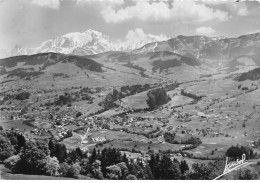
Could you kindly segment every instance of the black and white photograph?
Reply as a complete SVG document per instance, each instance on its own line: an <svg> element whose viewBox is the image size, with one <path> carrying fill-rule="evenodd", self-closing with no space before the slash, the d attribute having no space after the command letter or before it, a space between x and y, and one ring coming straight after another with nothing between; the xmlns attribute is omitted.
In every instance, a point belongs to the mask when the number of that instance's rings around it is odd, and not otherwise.
<svg viewBox="0 0 260 183"><path fill-rule="evenodd" d="M260 0L0 0L0 181L5 180L99 181L131 180L136 182L140 180L186 181L205 180L260 180Z"/></svg>

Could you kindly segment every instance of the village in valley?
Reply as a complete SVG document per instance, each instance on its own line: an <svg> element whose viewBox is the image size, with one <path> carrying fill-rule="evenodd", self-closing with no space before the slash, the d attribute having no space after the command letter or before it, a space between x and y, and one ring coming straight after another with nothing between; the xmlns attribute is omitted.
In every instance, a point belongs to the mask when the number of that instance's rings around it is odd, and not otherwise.
<svg viewBox="0 0 260 183"><path fill-rule="evenodd" d="M104 109L104 103L110 94L116 91L120 94L122 87L111 87L111 89L74 87L55 90L36 89L32 86L19 86L8 90L2 85L1 112L1 124L8 131L15 131L21 133L28 139L38 139L51 138L66 145L68 150L79 147L84 151L90 151L94 148L100 149L114 147L127 154L129 158L148 160L150 152L169 152L173 158L185 159L191 162L220 159L224 156L226 150L232 145L240 144L254 148L254 144L257 144L259 140L258 136L260 127L257 123L260 116L260 101L256 101L260 93L258 81L238 83L232 78L222 76L220 80L218 75L214 78L202 78L196 81L190 81L179 83L171 81L160 84L152 84L146 89L131 95L122 95L111 102L117 104L110 108ZM160 106L154 110L150 110L146 103L147 97L143 94L158 87L166 88L170 101ZM144 105L139 108L140 101ZM23 94L21 100L18 94ZM249 87L244 91L242 87ZM254 150L259 153L259 148ZM166 87L176 85L172 88ZM26 96L26 92L31 95Z"/></svg>

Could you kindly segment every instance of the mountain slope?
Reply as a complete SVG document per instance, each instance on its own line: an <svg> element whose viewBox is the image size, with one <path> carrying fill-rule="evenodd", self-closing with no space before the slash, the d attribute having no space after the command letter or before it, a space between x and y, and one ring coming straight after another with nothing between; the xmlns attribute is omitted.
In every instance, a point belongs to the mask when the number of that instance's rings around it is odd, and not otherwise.
<svg viewBox="0 0 260 183"><path fill-rule="evenodd" d="M164 79L177 79L181 80L184 78L192 77L197 78L202 74L207 74L215 71L201 63L195 58L184 56L172 52L162 51L159 52L141 53L119 52L112 52L102 53L97 55L91 56L83 56L89 58L90 58L102 64L106 67L112 68L118 71L125 71L133 73L133 74L141 76L145 78Z"/></svg>
<svg viewBox="0 0 260 183"><path fill-rule="evenodd" d="M90 59L77 56L75 56L53 53L42 53L40 54L32 55L28 56L24 55L25 56L20 56L12 57L4 59L0 59L0 69L1 67L0 75L6 75L7 78L11 77L15 77L22 78L38 76L44 74L49 68L50 67L59 63L69 63L74 65L80 68L81 69L86 69L90 71L98 72L102 72L102 65Z"/></svg>
<svg viewBox="0 0 260 183"><path fill-rule="evenodd" d="M242 55L233 59L229 62L227 62L225 66L225 70L229 72L236 72L234 71L244 72L248 71L257 67L260 67L260 53L255 53L257 54L247 55Z"/></svg>
<svg viewBox="0 0 260 183"><path fill-rule="evenodd" d="M260 49L260 33L254 33L256 34L244 35L237 38L229 38L221 37L213 38L202 36L179 36L175 38L170 39L166 41L147 44L140 48L133 51L133 53L153 52L158 51L168 51L183 55L189 54L201 60L206 59L231 59L243 55L251 55L257 53L259 53Z"/></svg>

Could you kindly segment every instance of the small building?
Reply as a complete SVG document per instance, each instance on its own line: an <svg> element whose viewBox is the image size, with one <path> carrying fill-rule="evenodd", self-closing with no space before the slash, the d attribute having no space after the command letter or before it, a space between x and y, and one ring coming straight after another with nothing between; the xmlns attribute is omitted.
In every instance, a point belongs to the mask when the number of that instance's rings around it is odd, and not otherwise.
<svg viewBox="0 0 260 183"><path fill-rule="evenodd" d="M101 142L106 141L106 138L104 137L94 137L91 139L95 142Z"/></svg>

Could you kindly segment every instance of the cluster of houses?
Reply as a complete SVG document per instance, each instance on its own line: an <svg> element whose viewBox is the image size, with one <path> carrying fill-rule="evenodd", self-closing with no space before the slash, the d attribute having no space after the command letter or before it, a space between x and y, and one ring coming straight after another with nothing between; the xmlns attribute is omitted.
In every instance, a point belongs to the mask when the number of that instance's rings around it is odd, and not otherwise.
<svg viewBox="0 0 260 183"><path fill-rule="evenodd" d="M93 137L91 138L93 142L102 142L106 141L106 138L102 136L100 137Z"/></svg>
<svg viewBox="0 0 260 183"><path fill-rule="evenodd" d="M32 130L31 129L31 134L37 135L40 136L47 136L45 135L49 133L48 129L40 128L36 128Z"/></svg>
<svg viewBox="0 0 260 183"><path fill-rule="evenodd" d="M186 113L184 113L180 111L178 111L172 115L176 118L177 118L177 121L180 122L187 122L191 121L191 116L193 115Z"/></svg>
<svg viewBox="0 0 260 183"><path fill-rule="evenodd" d="M150 155L144 152L139 153L135 153L127 151L120 151L122 155L125 154L127 158L131 161L136 162L138 161L143 164L144 167L150 158L151 158Z"/></svg>

